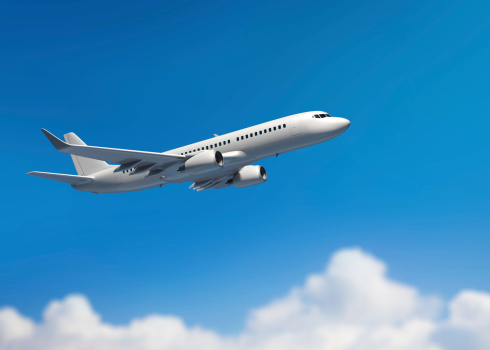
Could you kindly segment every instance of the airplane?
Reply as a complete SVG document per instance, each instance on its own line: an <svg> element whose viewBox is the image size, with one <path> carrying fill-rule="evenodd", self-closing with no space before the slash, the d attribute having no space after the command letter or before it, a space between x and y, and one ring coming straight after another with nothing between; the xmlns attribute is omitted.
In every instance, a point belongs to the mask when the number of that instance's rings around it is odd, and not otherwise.
<svg viewBox="0 0 490 350"><path fill-rule="evenodd" d="M267 172L261 165L251 165L262 159L318 144L337 137L349 128L351 122L344 118L334 117L323 111L313 111L288 116L222 135L216 135L212 138L161 153L88 146L76 135L71 132L64 135L64 142L46 130L41 129L48 139L58 151L70 154L78 175L73 175L33 171L26 174L70 184L75 190L97 193L114 193L138 191L173 183L193 182L190 188L199 191L213 189L219 189L233 185L240 188L261 184L267 181Z"/></svg>

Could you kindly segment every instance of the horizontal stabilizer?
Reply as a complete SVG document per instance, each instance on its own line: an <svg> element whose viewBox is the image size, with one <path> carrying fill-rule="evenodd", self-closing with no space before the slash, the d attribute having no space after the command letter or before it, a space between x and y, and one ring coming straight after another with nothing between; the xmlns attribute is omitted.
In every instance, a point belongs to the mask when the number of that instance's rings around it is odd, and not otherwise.
<svg viewBox="0 0 490 350"><path fill-rule="evenodd" d="M93 179L92 177L64 174L53 173L41 172L34 171L32 172L27 173L27 175L30 175L43 178L61 182L68 183L73 185L78 184L82 184L91 182Z"/></svg>

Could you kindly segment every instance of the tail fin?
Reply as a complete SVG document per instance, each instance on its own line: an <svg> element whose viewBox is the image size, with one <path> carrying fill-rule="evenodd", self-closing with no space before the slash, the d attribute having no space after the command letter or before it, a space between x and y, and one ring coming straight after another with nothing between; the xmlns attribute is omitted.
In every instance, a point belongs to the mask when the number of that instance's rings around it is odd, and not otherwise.
<svg viewBox="0 0 490 350"><path fill-rule="evenodd" d="M108 168L110 166L106 162L99 160L73 155L71 155L74 164L78 175L84 175L86 176ZM64 135L64 138L67 143L74 145L81 145L85 146L86 145L75 133L71 132Z"/></svg>

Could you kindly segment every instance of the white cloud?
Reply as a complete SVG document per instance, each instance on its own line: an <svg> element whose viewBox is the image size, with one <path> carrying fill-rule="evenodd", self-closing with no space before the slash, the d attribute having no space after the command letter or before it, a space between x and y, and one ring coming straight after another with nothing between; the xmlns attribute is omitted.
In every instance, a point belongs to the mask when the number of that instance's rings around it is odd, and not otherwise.
<svg viewBox="0 0 490 350"><path fill-rule="evenodd" d="M284 296L260 308L251 311L245 328L241 334L235 337L225 337L216 332L198 327L188 327L179 316L152 315L139 319L135 319L125 326L117 326L102 322L101 318L92 308L88 300L83 295L71 295L62 300L50 302L44 313L42 322L38 324L20 314L13 308L0 308L0 350L124 350L128 349L151 350L186 350L190 349L211 350L300 350L308 349L351 350L416 349L420 350L461 349L490 349L490 294L476 291L462 291L446 305L439 298L423 295L415 288L387 278L387 267L383 262L358 249L346 249L335 253L324 272L308 276L303 286L294 288ZM447 307L448 317L441 320L441 313Z"/></svg>
<svg viewBox="0 0 490 350"><path fill-rule="evenodd" d="M33 322L19 314L14 308L6 307L0 310L0 339L1 343L7 343L32 336L35 327Z"/></svg>
<svg viewBox="0 0 490 350"><path fill-rule="evenodd" d="M433 337L447 349L453 350L460 349L490 349L490 294L481 292L468 290L459 293L449 304L449 317L447 321L442 324Z"/></svg>

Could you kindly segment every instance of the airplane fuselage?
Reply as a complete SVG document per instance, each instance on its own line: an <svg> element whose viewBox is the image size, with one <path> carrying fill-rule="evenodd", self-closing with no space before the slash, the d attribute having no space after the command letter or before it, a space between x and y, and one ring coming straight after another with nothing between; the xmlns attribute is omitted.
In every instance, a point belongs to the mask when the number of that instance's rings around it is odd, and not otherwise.
<svg viewBox="0 0 490 350"><path fill-rule="evenodd" d="M308 112L281 118L195 143L168 151L167 153L190 155L212 149L220 151L223 155L224 161L224 167L207 173L199 175L178 171L180 164L173 165L158 174L149 177L149 171L117 171L118 165L102 171L96 174L96 181L86 185L72 186L78 190L93 192L124 192L141 190L171 183L197 182L233 174L242 167L256 162L262 159L317 144L331 139L339 135L346 130L349 124L346 119L333 117L323 118L313 118L312 115L323 114L323 112Z"/></svg>

